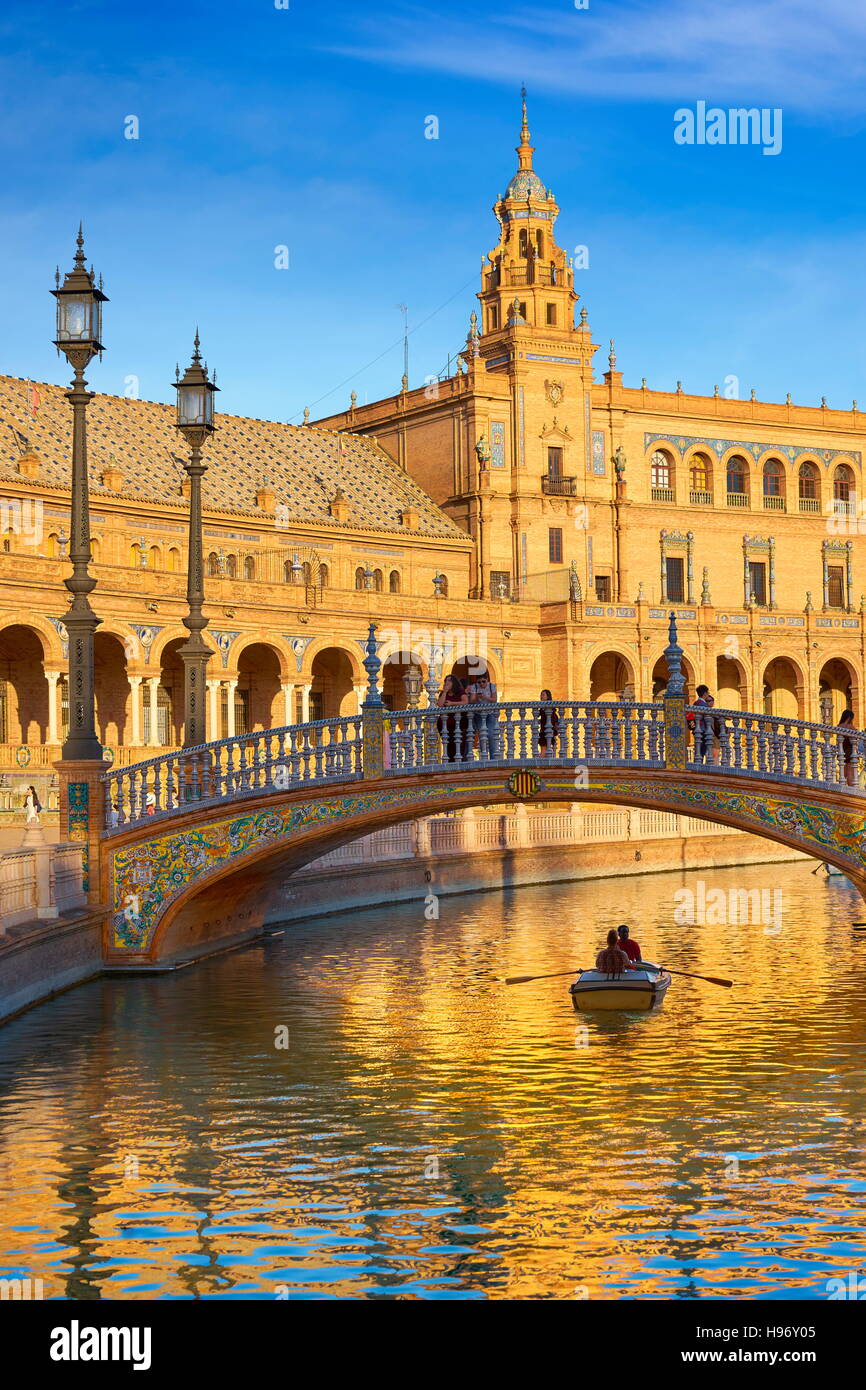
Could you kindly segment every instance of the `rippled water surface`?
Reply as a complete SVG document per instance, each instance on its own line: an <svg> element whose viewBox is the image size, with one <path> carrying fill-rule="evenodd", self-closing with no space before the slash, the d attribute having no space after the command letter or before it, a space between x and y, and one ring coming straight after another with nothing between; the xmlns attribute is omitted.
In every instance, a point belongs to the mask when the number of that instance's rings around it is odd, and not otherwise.
<svg viewBox="0 0 866 1390"><path fill-rule="evenodd" d="M864 906L844 880L827 881L798 864L558 885L443 899L440 922L424 921L422 902L302 922L280 937L169 976L96 981L40 1007L0 1030L0 1275L43 1278L45 1297L98 1298L828 1298L828 1280L848 1275L864 1262L866 1104L866 937L849 932ZM676 978L658 1013L603 1018L573 1014L564 978L505 988L499 977L588 963L608 926L630 920L646 956L678 968L734 978L733 991ZM778 934L759 925L675 926L673 893L701 878L709 888L782 888L784 914Z"/></svg>

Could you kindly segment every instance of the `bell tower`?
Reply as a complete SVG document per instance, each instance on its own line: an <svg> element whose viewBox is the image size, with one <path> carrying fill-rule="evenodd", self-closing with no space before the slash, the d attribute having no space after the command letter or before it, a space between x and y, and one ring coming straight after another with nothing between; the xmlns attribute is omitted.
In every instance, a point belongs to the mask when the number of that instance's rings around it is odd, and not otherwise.
<svg viewBox="0 0 866 1390"><path fill-rule="evenodd" d="M526 324L552 334L574 332L574 306L578 298L574 290L574 273L566 253L555 243L554 226L559 209L551 189L546 188L533 166L534 147L530 144L525 87L522 93L522 119L520 143L516 148L519 167L493 209L500 226L499 244L483 260L481 289L478 295L482 308L482 334L486 338L517 324Z"/></svg>

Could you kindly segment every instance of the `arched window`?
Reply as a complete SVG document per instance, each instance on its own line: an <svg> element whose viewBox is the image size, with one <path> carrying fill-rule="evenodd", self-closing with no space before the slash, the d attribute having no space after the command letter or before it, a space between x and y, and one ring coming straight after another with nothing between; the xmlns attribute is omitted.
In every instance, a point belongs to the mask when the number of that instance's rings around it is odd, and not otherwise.
<svg viewBox="0 0 866 1390"><path fill-rule="evenodd" d="M837 466L834 473L833 488L834 500L847 504L853 501L854 481L852 470L845 464Z"/></svg>
<svg viewBox="0 0 866 1390"><path fill-rule="evenodd" d="M208 556L207 566L208 568L208 575L212 577L218 576L219 572L219 566L218 557L215 552L211 552Z"/></svg>
<svg viewBox="0 0 866 1390"><path fill-rule="evenodd" d="M528 233L526 228L521 228L519 232L519 253L520 257L526 258L528 253Z"/></svg>
<svg viewBox="0 0 866 1390"><path fill-rule="evenodd" d="M255 562L253 556L246 556L244 560L244 578L247 580L253 580L255 577Z"/></svg>
<svg viewBox="0 0 866 1390"><path fill-rule="evenodd" d="M696 454L691 457L689 468L690 472L690 502L695 503L712 503L712 473L711 464L708 458L701 454Z"/></svg>
<svg viewBox="0 0 866 1390"><path fill-rule="evenodd" d="M323 588L327 586L329 582L329 567L325 564L321 564L319 567L319 586Z"/></svg>
<svg viewBox="0 0 866 1390"><path fill-rule="evenodd" d="M96 563L99 559L100 540L96 538L91 538L90 542L91 562Z"/></svg>
<svg viewBox="0 0 866 1390"><path fill-rule="evenodd" d="M728 505L748 507L749 494L748 487L749 474L747 461L742 456L734 455L728 459L726 466L726 488Z"/></svg>
<svg viewBox="0 0 866 1390"><path fill-rule="evenodd" d="M817 466L810 462L804 462L799 467L798 476L799 511L804 512L818 512L820 508L820 476Z"/></svg>
<svg viewBox="0 0 866 1390"><path fill-rule="evenodd" d="M129 553L130 564L138 568L141 566L141 552L139 547L136 543L130 546Z"/></svg>
<svg viewBox="0 0 866 1390"><path fill-rule="evenodd" d="M232 579L237 578L237 557L233 554L228 556L226 564L227 568L227 576Z"/></svg>
<svg viewBox="0 0 866 1390"><path fill-rule="evenodd" d="M169 549L167 559L169 572L176 573L180 571L180 553L177 548L173 547Z"/></svg>
<svg viewBox="0 0 866 1390"><path fill-rule="evenodd" d="M651 491L652 499L658 501L674 501L674 477L672 459L666 452L659 450L653 453L651 460Z"/></svg>
<svg viewBox="0 0 866 1390"><path fill-rule="evenodd" d="M763 500L765 509L785 510L785 474L784 467L778 459L769 459L764 462L762 479L763 493Z"/></svg>
<svg viewBox="0 0 866 1390"><path fill-rule="evenodd" d="M401 593L400 575L396 570L391 572L389 578L389 592L397 594Z"/></svg>
<svg viewBox="0 0 866 1390"><path fill-rule="evenodd" d="M373 583L373 588L375 592L383 592L383 572L379 569L374 570Z"/></svg>
<svg viewBox="0 0 866 1390"><path fill-rule="evenodd" d="M365 571L363 567L357 567L355 573L355 586L356 590L363 590L365 587L364 579Z"/></svg>
<svg viewBox="0 0 866 1390"><path fill-rule="evenodd" d="M50 533L47 539L47 554L49 558L56 558L59 554L59 550L58 537L57 533Z"/></svg>
<svg viewBox="0 0 866 1390"><path fill-rule="evenodd" d="M161 557L159 546L154 545L149 548L148 555L148 564L150 568L155 569L159 567Z"/></svg>

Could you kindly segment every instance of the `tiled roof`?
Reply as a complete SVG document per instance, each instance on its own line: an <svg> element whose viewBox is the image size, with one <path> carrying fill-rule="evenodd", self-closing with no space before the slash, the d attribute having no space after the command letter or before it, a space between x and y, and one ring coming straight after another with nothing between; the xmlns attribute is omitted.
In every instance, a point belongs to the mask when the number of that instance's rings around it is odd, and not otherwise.
<svg viewBox="0 0 866 1390"><path fill-rule="evenodd" d="M267 481L279 504L286 506L285 519L350 531L360 529L448 538L468 539L417 484L366 437L316 428L217 414L217 430L204 451L208 469L203 481L204 513L267 517L254 500L258 489ZM174 405L97 394L87 409L88 467L92 500L111 497L189 509L181 493L186 446L176 430ZM72 412L63 387L0 375L0 480L22 480L16 463L23 453L33 450L42 460L37 486L66 490L70 487ZM339 486L349 506L349 519L342 524L331 517L327 506ZM123 475L123 484L117 491L102 486L101 475L113 463ZM418 530L412 534L402 527L400 513L410 507L418 513Z"/></svg>

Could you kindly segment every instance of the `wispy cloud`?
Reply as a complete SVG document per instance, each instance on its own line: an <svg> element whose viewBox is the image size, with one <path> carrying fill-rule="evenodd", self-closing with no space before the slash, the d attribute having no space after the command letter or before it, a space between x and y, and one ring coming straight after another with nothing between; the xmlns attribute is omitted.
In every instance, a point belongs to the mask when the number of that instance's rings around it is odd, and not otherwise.
<svg viewBox="0 0 866 1390"><path fill-rule="evenodd" d="M334 50L356 59L422 71L433 71L512 85L524 79L535 88L589 97L668 102L695 94L721 101L744 101L806 109L817 115L866 111L866 8L860 0L781 0L675 0L666 6L657 0L591 0L587 10L577 10L566 0L555 5L524 5L503 9L493 23L483 14L457 16L409 7L398 14L369 12L359 19L356 37Z"/></svg>

